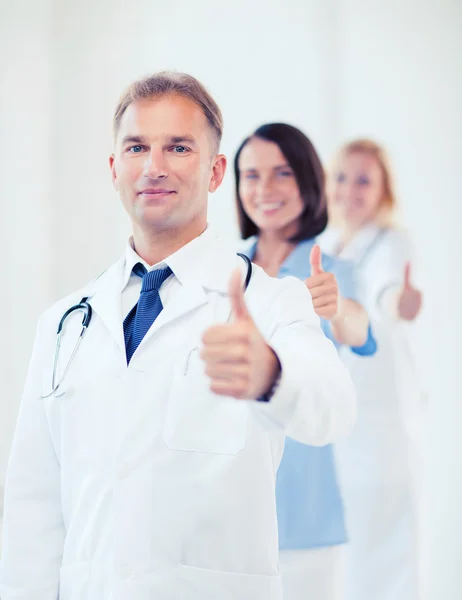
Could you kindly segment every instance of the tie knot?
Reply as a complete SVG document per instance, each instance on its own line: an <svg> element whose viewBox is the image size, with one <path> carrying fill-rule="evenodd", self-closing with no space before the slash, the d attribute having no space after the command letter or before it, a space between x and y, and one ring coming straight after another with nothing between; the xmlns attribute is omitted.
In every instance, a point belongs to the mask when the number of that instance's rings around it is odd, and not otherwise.
<svg viewBox="0 0 462 600"><path fill-rule="evenodd" d="M133 271L134 273L142 278L142 284L141 293L155 290L159 290L164 281L172 274L172 270L168 267L162 269L158 269L151 271L147 271L145 267L140 263L138 263L134 266Z"/></svg>

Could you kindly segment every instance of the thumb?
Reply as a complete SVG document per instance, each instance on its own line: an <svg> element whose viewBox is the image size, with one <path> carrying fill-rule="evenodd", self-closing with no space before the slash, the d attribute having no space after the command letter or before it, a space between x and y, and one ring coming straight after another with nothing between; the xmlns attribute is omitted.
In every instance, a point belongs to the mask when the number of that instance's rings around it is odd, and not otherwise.
<svg viewBox="0 0 462 600"><path fill-rule="evenodd" d="M319 245L315 244L312 248L310 255L311 275L317 275L323 272L322 263L322 254Z"/></svg>
<svg viewBox="0 0 462 600"><path fill-rule="evenodd" d="M235 320L250 319L250 315L244 300L244 293L240 269L236 268L232 274L229 283L228 292L231 304L232 312Z"/></svg>
<svg viewBox="0 0 462 600"><path fill-rule="evenodd" d="M411 281L411 264L410 262L406 262L404 270L404 288L406 289L410 289L412 288Z"/></svg>

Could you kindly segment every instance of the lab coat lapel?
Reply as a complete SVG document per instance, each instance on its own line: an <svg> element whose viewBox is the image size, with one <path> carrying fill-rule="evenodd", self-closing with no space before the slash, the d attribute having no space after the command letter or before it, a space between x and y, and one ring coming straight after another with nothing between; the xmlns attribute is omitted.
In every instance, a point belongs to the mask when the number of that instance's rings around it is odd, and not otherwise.
<svg viewBox="0 0 462 600"><path fill-rule="evenodd" d="M140 349L150 338L155 332L176 320L186 315L197 308L208 303L208 297L201 285L197 284L195 285L185 285L176 293L165 308L161 312L148 331L140 344Z"/></svg>
<svg viewBox="0 0 462 600"><path fill-rule="evenodd" d="M209 292L215 292L226 300L215 304L213 312L207 320L211 322L225 322L229 319L230 311L230 304L227 298L227 289L232 270L239 264L242 270L243 282L245 275L245 264L226 243L216 238L201 255L201 260L191 267L187 277L183 278L181 289L176 293L159 315L140 344L140 348L160 329L209 302L210 298ZM89 288L86 293L89 297L89 301L94 311L100 318L122 352L125 352L121 298L123 279L124 257L99 277Z"/></svg>
<svg viewBox="0 0 462 600"><path fill-rule="evenodd" d="M338 252L338 248L341 240L341 234L340 230L335 228L329 229L321 235L320 240L321 248L323 252L336 256L345 260L349 260L355 262L361 261L367 253L369 248L377 237L381 233L382 229L375 224L371 223L359 230L350 242Z"/></svg>
<svg viewBox="0 0 462 600"><path fill-rule="evenodd" d="M213 301L213 305L204 317L204 318L194 324L201 328L220 322L226 322L229 318L231 310L227 292L228 283L232 270L241 262L245 270L245 263L220 240L216 237L200 256L200 260L190 268L187 278L180 275L182 286L156 319L140 344L140 349L160 329L178 319L182 318L196 309ZM192 322L185 326L191 329ZM221 300L217 302L217 295ZM243 271L243 281L245 276Z"/></svg>
<svg viewBox="0 0 462 600"><path fill-rule="evenodd" d="M121 305L121 290L123 283L123 272L124 260L123 258L99 277L94 283L94 287L93 294L89 293L89 301L93 310L102 321L112 337L115 341L121 350L125 353L125 344L123 332L122 303Z"/></svg>
<svg viewBox="0 0 462 600"><path fill-rule="evenodd" d="M362 260L367 253L369 248L382 230L376 225L371 223L363 227L343 250L340 254L341 258L358 262Z"/></svg>

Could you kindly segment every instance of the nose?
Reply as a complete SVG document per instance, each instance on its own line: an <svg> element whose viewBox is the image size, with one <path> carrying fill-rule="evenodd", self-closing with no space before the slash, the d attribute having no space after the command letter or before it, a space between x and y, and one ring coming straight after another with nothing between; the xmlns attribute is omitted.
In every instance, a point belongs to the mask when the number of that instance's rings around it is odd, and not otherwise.
<svg viewBox="0 0 462 600"><path fill-rule="evenodd" d="M144 163L143 174L146 178L155 179L163 179L167 177L168 173L166 161L162 149L151 149L151 151L146 155L146 159Z"/></svg>
<svg viewBox="0 0 462 600"><path fill-rule="evenodd" d="M355 187L353 182L349 181L344 181L342 182L338 182L337 185L337 192L340 192L342 197L347 200L349 200L353 198L355 194Z"/></svg>
<svg viewBox="0 0 462 600"><path fill-rule="evenodd" d="M272 194L272 184L269 178L261 177L258 182L256 189L256 193L257 197L263 200L271 196Z"/></svg>

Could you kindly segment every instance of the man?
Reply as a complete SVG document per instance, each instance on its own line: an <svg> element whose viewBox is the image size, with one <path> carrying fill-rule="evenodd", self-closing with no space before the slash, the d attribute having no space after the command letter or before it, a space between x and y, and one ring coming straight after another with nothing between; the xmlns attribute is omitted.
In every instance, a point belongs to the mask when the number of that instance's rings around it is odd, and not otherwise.
<svg viewBox="0 0 462 600"><path fill-rule="evenodd" d="M220 187L227 161L218 151L223 127L219 108L200 83L188 75L161 73L133 84L121 100L114 117L115 150L110 160L113 182L133 223L133 235L122 259L90 285L53 306L40 320L8 469L5 510L4 555L0 591L2 600L102 600L280 600L275 502L275 474L286 434L310 444L327 444L348 431L354 419L354 390L332 344L323 336L306 287L296 279L273 280L256 266L244 295L245 262L216 237L206 222L208 193ZM87 298L92 310L92 320L60 386L50 395L57 327L67 309ZM81 330L81 315L76 311L67 317L57 365L57 384L66 368Z"/></svg>

